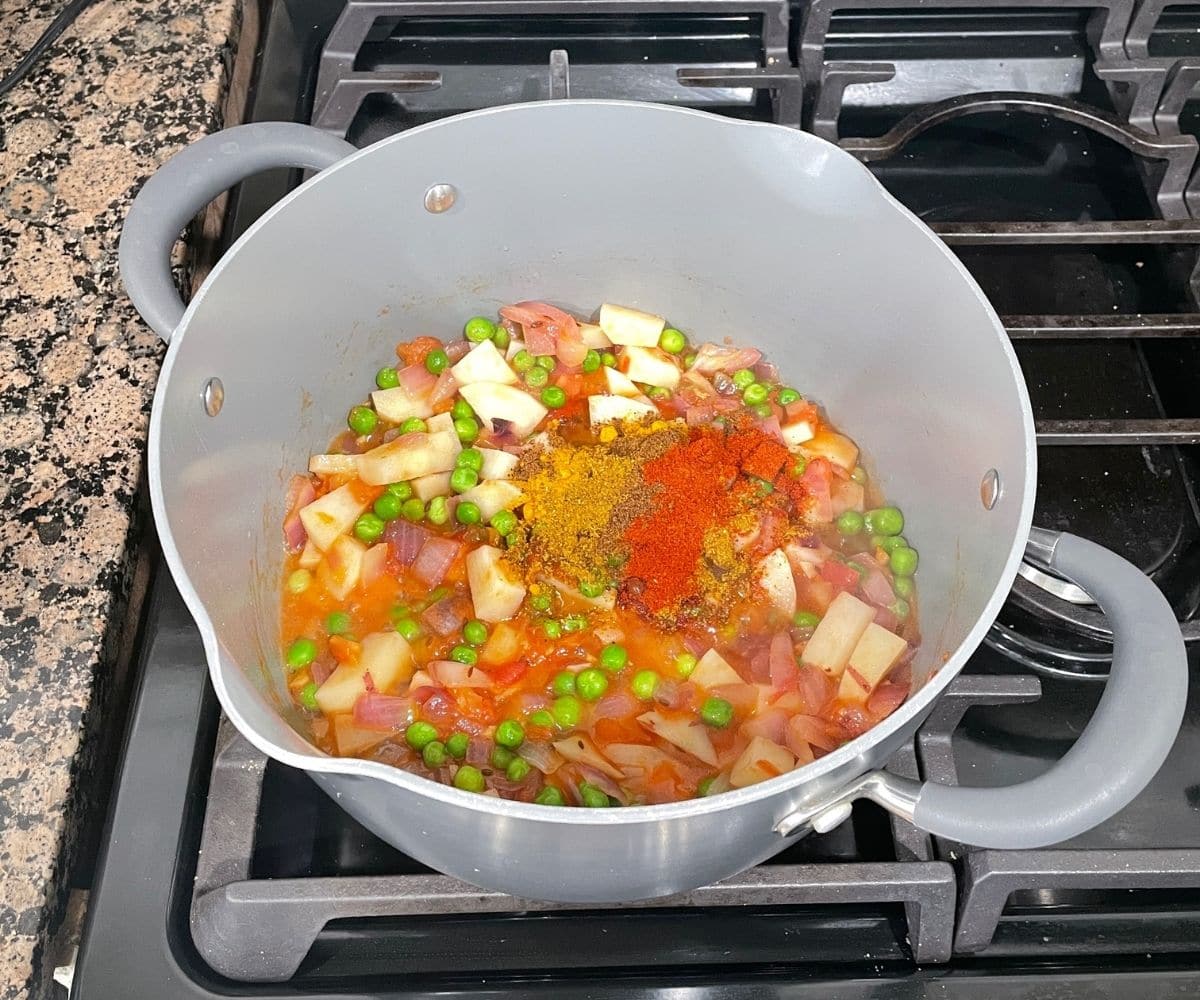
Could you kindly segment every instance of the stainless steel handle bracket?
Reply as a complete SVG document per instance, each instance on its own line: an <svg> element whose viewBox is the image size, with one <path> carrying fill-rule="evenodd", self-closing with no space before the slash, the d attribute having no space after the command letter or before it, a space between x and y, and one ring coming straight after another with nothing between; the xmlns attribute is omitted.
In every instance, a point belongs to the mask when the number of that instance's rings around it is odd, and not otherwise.
<svg viewBox="0 0 1200 1000"><path fill-rule="evenodd" d="M917 782L882 771L869 771L833 795L790 812L777 822L773 829L783 837L790 836L806 827L818 833L828 832L849 818L853 802L860 798L866 798L877 803L894 815L911 822L921 785Z"/></svg>

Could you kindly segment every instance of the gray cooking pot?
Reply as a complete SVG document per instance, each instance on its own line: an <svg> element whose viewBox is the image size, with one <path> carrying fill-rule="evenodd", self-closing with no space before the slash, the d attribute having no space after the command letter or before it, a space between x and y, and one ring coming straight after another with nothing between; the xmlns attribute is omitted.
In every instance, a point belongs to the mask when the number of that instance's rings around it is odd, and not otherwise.
<svg viewBox="0 0 1200 1000"><path fill-rule="evenodd" d="M149 443L152 501L168 564L203 636L213 686L228 717L262 752L306 772L347 811L385 840L421 861L476 885L549 901L621 901L679 892L730 876L784 849L790 836L842 822L854 798L866 796L931 832L976 845L1017 849L1064 841L1116 813L1147 784L1171 746L1183 713L1187 680L1183 639L1165 599L1145 576L1115 555L1079 538L1030 528L1035 486L1035 435L1026 389L1005 332L977 285L950 251L849 155L807 133L653 105L571 100L497 108L413 129L363 150L295 123L247 125L206 138L177 155L146 183L129 213L121 245L121 275L138 310L170 345L154 401ZM279 660L278 591L285 482L338 428L398 339L456 329L462 318L528 298L545 298L585 314L606 300L651 310L705 339L750 343L765 349L790 382L816 395L873 460L875 475L908 515L906 533L920 550L922 632L911 698L886 721L837 751L778 779L711 798L613 810L557 809L469 794L381 764L326 756L312 746L284 688ZM1095 716L1072 750L1045 775L1008 788L956 788L902 779L879 770L924 719L986 633L1025 554L1084 588L1109 614L1115 643L1112 673ZM281 165L321 170L267 213L223 257L185 311L171 283L168 251L190 216L220 191L249 174ZM980 495L991 469L999 475L999 497Z"/></svg>

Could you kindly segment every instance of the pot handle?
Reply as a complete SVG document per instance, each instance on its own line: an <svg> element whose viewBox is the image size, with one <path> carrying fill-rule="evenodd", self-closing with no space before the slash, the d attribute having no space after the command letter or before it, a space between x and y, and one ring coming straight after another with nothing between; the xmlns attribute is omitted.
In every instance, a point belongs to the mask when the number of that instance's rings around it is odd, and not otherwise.
<svg viewBox="0 0 1200 1000"><path fill-rule="evenodd" d="M1065 756L1040 777L1006 787L992 788L949 786L918 782L881 771L868 772L830 799L788 814L775 827L785 836L808 824L818 831L830 830L849 815L852 800L865 796L934 835L985 848L1028 849L1059 843L1097 826L1128 804L1153 778L1172 747L1183 718L1188 688L1187 658L1181 631L1170 605L1155 584L1132 564L1101 546L1073 535L1033 528L1026 554L1082 587L1108 615L1114 636L1112 665L1105 691L1088 725Z"/></svg>
<svg viewBox="0 0 1200 1000"><path fill-rule="evenodd" d="M162 340L168 343L185 310L172 276L169 256L182 230L203 207L224 191L249 176L271 168L294 167L321 170L357 151L352 144L309 126L287 122L265 122L237 126L209 135L185 147L159 168L140 189L127 214L120 241L119 264L123 284L137 311Z"/></svg>

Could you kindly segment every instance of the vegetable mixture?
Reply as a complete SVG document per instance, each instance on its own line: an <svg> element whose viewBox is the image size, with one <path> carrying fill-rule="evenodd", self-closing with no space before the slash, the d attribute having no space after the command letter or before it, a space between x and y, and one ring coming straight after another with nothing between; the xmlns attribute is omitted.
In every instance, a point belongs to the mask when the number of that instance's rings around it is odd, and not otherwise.
<svg viewBox="0 0 1200 1000"><path fill-rule="evenodd" d="M446 344L427 335L397 346L398 364L379 369L369 401L350 410L347 429L292 482L286 519L282 635L289 690L311 718L315 741L331 754L383 761L464 790L554 806L613 807L711 795L778 776L830 752L894 711L909 693L909 660L918 640L913 579L919 556L903 537L903 513L875 496L856 447L756 349L695 342L660 317L607 303L590 324L543 302L525 302L467 321L461 338Z"/></svg>

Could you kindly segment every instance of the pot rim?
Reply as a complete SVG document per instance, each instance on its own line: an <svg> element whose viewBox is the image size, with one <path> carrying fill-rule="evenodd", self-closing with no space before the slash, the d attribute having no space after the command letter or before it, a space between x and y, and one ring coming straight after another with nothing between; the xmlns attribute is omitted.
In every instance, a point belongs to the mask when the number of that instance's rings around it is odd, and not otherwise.
<svg viewBox="0 0 1200 1000"><path fill-rule="evenodd" d="M830 795L826 787L805 796L804 785L859 759L865 772L867 750L907 727L931 707L983 640L1015 580L1032 523L1036 486L1036 433L1028 391L1014 349L995 310L957 255L906 207L893 197L859 160L837 146L808 133L777 124L735 120L692 109L635 101L571 99L504 105L445 118L394 135L357 151L322 171L287 194L256 220L221 257L189 303L170 341L154 395L148 438L150 492L153 513L167 563L178 589L201 633L210 677L222 709L239 730L258 750L282 763L310 772L370 778L452 805L500 817L559 824L619 826L653 823L728 810L789 793L780 811L789 811L817 794ZM884 206L908 221L923 238L933 243L969 286L990 320L1008 361L1018 393L1025 443L1025 476L1018 521L1007 560L981 615L965 638L927 682L889 717L833 752L798 769L760 783L707 798L606 810L554 808L462 791L380 762L330 756L312 746L310 753L296 753L265 738L248 723L225 684L224 671L238 666L225 663L213 623L195 590L174 543L165 510L160 463L162 413L171 373L191 320L210 289L241 248L277 215L315 186L381 148L426 131L447 127L462 119L494 115L527 114L536 109L559 109L565 106L623 108L641 113L687 115L725 128L781 130L802 148L808 147L866 175L877 188Z"/></svg>

